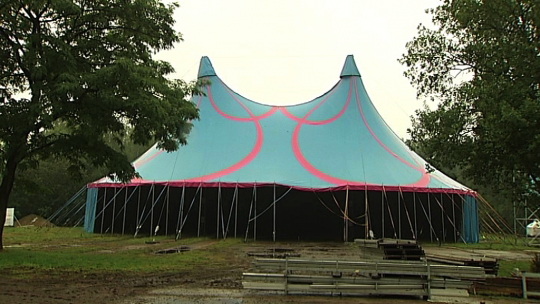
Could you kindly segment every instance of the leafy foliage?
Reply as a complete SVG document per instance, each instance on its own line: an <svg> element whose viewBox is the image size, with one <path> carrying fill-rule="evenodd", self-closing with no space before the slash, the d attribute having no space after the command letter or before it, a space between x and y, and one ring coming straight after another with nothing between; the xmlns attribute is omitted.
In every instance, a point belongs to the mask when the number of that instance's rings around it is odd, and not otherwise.
<svg viewBox="0 0 540 304"><path fill-rule="evenodd" d="M407 67L405 74L417 88L418 95L440 102L434 110L428 106L416 112L412 128L408 130L411 137L411 146L420 151L433 165L459 169L468 178L479 184L514 195L519 194L537 196L539 191L540 171L540 101L538 76L540 72L540 2L531 0L493 0L487 1L465 0L445 0L437 8L429 10L436 28L431 29L420 24L417 36L407 44L407 51L399 61Z"/></svg>
<svg viewBox="0 0 540 304"><path fill-rule="evenodd" d="M186 133L190 126L189 121L198 117L197 109L189 100L190 95L199 93L197 85L165 78L174 71L169 63L152 59L152 53L171 47L182 38L173 28L173 14L176 4L167 6L156 0L8 0L0 3L0 220L2 225L8 198L13 186L17 170L36 167L39 161L53 157L67 160L71 174L79 172L87 166L107 168L107 173L125 181L131 179L136 173L123 151L125 137L129 136L134 143L143 145L153 141L169 152L186 142ZM116 150L106 138L110 139L121 148Z"/></svg>
<svg viewBox="0 0 540 304"><path fill-rule="evenodd" d="M28 168L24 170L18 170L17 175L13 190L10 196L10 201L7 207L15 207L16 217L21 218L29 214L36 214L46 218L50 216L62 206L80 189L87 184L96 180L107 174L106 168L99 168L88 165L84 171L78 172L81 178L75 178L66 172L70 166L69 162L63 159L53 159L41 160L37 168ZM129 141L124 144L124 152L129 160L133 161L149 148L149 145L145 146L136 145ZM121 149L117 145L113 143L106 136L106 140L117 150Z"/></svg>

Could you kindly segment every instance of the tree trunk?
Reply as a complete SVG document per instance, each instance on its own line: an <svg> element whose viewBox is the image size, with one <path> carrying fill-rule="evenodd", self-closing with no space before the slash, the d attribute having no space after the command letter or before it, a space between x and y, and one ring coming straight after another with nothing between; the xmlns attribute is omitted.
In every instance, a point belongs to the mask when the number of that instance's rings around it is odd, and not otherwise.
<svg viewBox="0 0 540 304"><path fill-rule="evenodd" d="M17 162L12 159L8 159L4 176L2 178L0 184L0 252L4 251L3 250L3 234L6 217L7 208L8 204L8 200L14 185Z"/></svg>

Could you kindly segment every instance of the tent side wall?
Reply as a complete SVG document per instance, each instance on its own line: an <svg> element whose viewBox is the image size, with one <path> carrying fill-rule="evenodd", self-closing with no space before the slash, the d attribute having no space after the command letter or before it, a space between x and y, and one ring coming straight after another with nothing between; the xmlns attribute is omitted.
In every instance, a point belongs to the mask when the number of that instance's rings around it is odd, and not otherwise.
<svg viewBox="0 0 540 304"><path fill-rule="evenodd" d="M85 213L84 226L84 230L87 232L93 232L94 230L95 216L97 201L98 192L98 188L88 188L87 191L86 206Z"/></svg>
<svg viewBox="0 0 540 304"><path fill-rule="evenodd" d="M188 187L172 187L154 184L134 187L112 188L89 188L86 207L85 230L89 232L123 234L156 235L207 236L219 238L232 237L244 237L248 239L292 241L351 241L368 237L371 233L377 238L415 239L432 242L460 242L473 243L478 242L479 224L475 197L444 193L417 193L413 192L344 190L321 192L300 191L282 186L263 186L254 188Z"/></svg>
<svg viewBox="0 0 540 304"><path fill-rule="evenodd" d="M467 243L479 243L479 231L478 208L477 201L474 197L470 196L465 196L463 206L463 214L462 231L463 241Z"/></svg>

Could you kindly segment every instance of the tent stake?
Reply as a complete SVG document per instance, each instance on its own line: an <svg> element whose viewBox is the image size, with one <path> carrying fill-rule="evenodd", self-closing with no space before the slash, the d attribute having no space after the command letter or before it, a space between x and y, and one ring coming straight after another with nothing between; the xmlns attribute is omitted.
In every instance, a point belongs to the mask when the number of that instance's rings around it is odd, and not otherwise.
<svg viewBox="0 0 540 304"><path fill-rule="evenodd" d="M198 228L197 237L200 237L201 218L202 199L203 193L202 195L203 190L202 186L202 182L201 180L200 189L201 190L200 192L199 209L198 224Z"/></svg>

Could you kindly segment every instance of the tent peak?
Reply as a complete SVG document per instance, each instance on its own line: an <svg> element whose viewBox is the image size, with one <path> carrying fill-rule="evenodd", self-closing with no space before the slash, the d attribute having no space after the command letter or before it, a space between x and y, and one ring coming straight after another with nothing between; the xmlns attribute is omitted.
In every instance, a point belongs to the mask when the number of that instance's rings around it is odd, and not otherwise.
<svg viewBox="0 0 540 304"><path fill-rule="evenodd" d="M198 78L199 78L210 76L216 76L216 74L214 69L210 60L207 56L203 56L201 59L198 74Z"/></svg>
<svg viewBox="0 0 540 304"><path fill-rule="evenodd" d="M346 60L340 75L340 79L341 78L348 76L361 76L356 65L353 55L347 55Z"/></svg>

